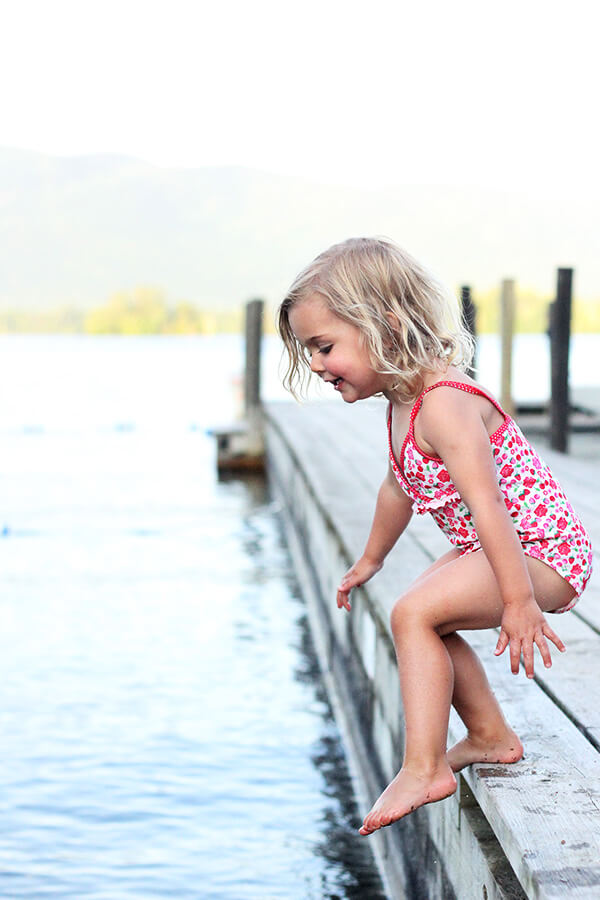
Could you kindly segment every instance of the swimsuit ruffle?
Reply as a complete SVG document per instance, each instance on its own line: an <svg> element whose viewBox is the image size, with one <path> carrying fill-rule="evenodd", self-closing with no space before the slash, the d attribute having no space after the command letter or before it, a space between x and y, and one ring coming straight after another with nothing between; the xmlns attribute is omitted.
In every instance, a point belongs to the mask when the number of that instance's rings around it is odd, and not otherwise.
<svg viewBox="0 0 600 900"><path fill-rule="evenodd" d="M422 515L443 509L450 504L455 504L461 501L460 496L456 490L450 494L445 495L440 498L427 498L421 499L413 497L413 512Z"/></svg>

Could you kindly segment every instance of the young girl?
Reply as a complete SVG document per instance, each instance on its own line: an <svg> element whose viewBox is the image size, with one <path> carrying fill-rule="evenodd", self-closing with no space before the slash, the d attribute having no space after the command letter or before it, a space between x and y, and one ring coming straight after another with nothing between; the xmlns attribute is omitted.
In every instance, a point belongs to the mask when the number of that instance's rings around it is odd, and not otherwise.
<svg viewBox="0 0 600 900"><path fill-rule="evenodd" d="M476 761L511 763L523 758L523 746L504 718L478 657L457 632L466 629L501 628L495 654L509 648L511 672L517 674L522 655L527 676L533 678L535 644L547 668L552 664L547 639L563 652L564 646L544 616L573 608L591 573L591 546L588 536L561 489L516 425L489 394L463 371L471 356L471 339L462 326L457 305L413 258L388 240L351 239L324 252L298 276L279 308L278 325L290 359L285 384L294 394L310 371L332 386L347 404L382 393L388 400L389 469L379 491L373 522L364 553L343 577L337 595L337 607L350 610L349 593L377 573L414 513L430 512L453 546L398 598L390 619L398 663L406 726L403 767L366 816L360 834L367 835L426 804L450 796L456 789L455 772ZM454 706L467 728L467 736L447 752L446 744L450 705Z"/></svg>

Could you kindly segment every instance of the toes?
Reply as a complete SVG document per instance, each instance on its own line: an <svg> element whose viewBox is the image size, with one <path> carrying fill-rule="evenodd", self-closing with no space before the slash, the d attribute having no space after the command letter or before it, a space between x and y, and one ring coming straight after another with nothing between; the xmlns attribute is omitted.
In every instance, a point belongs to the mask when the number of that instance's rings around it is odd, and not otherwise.
<svg viewBox="0 0 600 900"><path fill-rule="evenodd" d="M371 834L377 827L373 821L373 816L367 816L363 824L363 828L366 834Z"/></svg>
<svg viewBox="0 0 600 900"><path fill-rule="evenodd" d="M377 816L371 812L365 818L362 826L358 833L365 835L367 835L372 833L380 827L377 821Z"/></svg>
<svg viewBox="0 0 600 900"><path fill-rule="evenodd" d="M385 827L393 824L412 812L417 808L417 804L412 804L408 810L402 810L396 809L389 811L386 815L381 817L379 824L379 827Z"/></svg>
<svg viewBox="0 0 600 900"><path fill-rule="evenodd" d="M368 825L366 817L362 825L359 830L360 835L366 835L370 834L370 831Z"/></svg>
<svg viewBox="0 0 600 900"><path fill-rule="evenodd" d="M359 832L364 835L369 835L382 828L394 823L399 817L396 813L392 812L387 813L371 814L367 815Z"/></svg>

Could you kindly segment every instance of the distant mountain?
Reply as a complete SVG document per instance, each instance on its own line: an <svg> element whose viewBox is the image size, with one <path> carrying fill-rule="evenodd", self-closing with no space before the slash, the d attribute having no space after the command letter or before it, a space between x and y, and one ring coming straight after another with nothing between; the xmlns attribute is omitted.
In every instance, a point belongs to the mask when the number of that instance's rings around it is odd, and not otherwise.
<svg viewBox="0 0 600 900"><path fill-rule="evenodd" d="M109 155L59 158L26 151L0 148L0 307L44 308L65 304L87 307L103 302L112 293L142 285L161 287L172 301L186 299L203 306L234 306L254 295L275 303L298 270L317 253L333 242L358 233L389 235L410 250L453 288L464 282L485 290L507 276L552 294L557 265L574 265L576 294L600 298L599 188L589 192L508 192L470 187L411 186L374 190L332 186L240 168L164 169L131 158Z"/></svg>

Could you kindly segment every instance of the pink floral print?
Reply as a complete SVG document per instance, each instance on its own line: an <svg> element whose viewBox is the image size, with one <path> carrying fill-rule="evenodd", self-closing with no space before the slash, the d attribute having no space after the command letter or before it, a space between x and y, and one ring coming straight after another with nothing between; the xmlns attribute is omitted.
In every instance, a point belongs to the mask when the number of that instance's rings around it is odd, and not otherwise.
<svg viewBox="0 0 600 900"><path fill-rule="evenodd" d="M560 486L516 424L484 390L460 382L442 381L423 391L413 406L408 430L398 462L393 452L391 433L391 404L388 415L388 435L390 462L400 485L413 501L413 510L418 514L430 513L452 544L465 554L481 548L470 512L453 484L442 460L428 455L418 447L414 435L414 422L427 392L443 385L486 397L504 417L504 423L489 437L505 505L515 525L525 554L541 560L553 568L574 587L577 595L570 605L555 612L563 612L572 607L581 594L591 574L592 552L590 539Z"/></svg>

